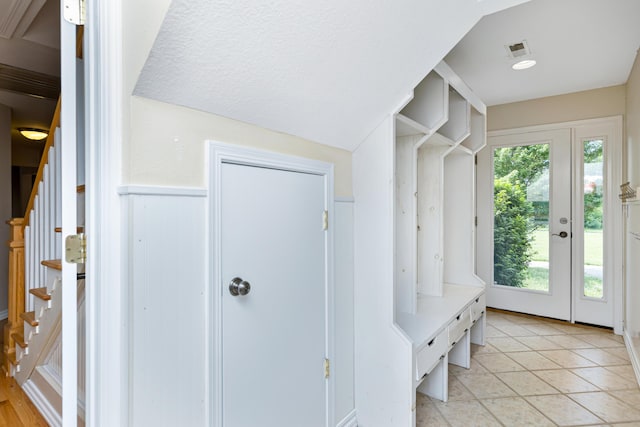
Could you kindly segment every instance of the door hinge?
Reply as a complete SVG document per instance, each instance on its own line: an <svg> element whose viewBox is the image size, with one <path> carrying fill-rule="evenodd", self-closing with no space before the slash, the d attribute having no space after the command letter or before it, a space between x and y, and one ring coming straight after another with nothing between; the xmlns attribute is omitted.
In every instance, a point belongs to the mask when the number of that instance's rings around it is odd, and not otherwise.
<svg viewBox="0 0 640 427"><path fill-rule="evenodd" d="M324 361L324 373L325 379L328 379L330 376L330 360L327 358L325 358Z"/></svg>
<svg viewBox="0 0 640 427"><path fill-rule="evenodd" d="M85 0L64 0L64 10L63 14L65 21L75 25L85 25Z"/></svg>
<svg viewBox="0 0 640 427"><path fill-rule="evenodd" d="M323 212L323 230L328 230L328 212L329 211L325 210Z"/></svg>
<svg viewBox="0 0 640 427"><path fill-rule="evenodd" d="M86 237L84 233L79 234L67 236L65 240L65 260L69 263L82 264L86 262Z"/></svg>

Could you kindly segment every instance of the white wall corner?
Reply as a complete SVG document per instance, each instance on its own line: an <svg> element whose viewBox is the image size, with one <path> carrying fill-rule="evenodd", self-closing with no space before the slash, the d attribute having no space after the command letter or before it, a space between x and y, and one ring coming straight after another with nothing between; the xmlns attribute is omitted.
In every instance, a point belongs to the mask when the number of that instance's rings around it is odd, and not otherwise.
<svg viewBox="0 0 640 427"><path fill-rule="evenodd" d="M636 348L636 344L634 344L633 338L629 335L629 331L625 329L624 334L624 339L626 346L627 350L629 354L632 366L636 377L636 381L640 384L640 355L639 348Z"/></svg>
<svg viewBox="0 0 640 427"><path fill-rule="evenodd" d="M481 10L483 15L489 15L511 7L513 7L527 2L531 0L478 0Z"/></svg>

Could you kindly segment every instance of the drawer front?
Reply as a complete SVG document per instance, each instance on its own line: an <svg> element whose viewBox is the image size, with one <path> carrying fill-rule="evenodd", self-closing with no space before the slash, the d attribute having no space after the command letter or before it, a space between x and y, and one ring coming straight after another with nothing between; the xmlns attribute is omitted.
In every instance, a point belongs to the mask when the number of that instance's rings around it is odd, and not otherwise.
<svg viewBox="0 0 640 427"><path fill-rule="evenodd" d="M466 309L455 318L450 323L448 327L449 345L452 345L460 339L468 329L471 324L470 309Z"/></svg>
<svg viewBox="0 0 640 427"><path fill-rule="evenodd" d="M473 302L470 308L471 312L471 321L474 322L480 318L482 314L486 311L486 303L485 294L482 294Z"/></svg>
<svg viewBox="0 0 640 427"><path fill-rule="evenodd" d="M416 356L416 380L420 380L424 375L430 373L444 354L447 352L448 344L448 339L447 328L441 332L426 345L419 350Z"/></svg>

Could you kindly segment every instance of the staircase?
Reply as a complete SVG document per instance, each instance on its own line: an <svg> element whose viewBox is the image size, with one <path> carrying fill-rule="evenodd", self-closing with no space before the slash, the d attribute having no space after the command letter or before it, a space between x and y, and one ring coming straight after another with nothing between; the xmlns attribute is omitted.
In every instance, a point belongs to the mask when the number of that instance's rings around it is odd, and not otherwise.
<svg viewBox="0 0 640 427"><path fill-rule="evenodd" d="M13 376L18 383L51 425L62 425L62 345L61 341L62 319L61 303L62 297L62 280L61 191L61 163L59 145L60 132L59 125L60 101L56 110L29 203L24 218L15 218L7 222L11 228L9 264L9 317L4 332L4 343L2 369L5 375ZM83 424L84 376L84 324L84 265L78 265L78 376L79 424ZM84 185L78 188L78 224L84 223Z"/></svg>

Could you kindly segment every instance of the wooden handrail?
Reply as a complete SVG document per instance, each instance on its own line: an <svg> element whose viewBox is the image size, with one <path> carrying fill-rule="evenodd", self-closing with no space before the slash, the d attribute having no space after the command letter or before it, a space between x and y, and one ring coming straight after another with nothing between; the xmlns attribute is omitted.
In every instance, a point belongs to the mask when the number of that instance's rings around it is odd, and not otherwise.
<svg viewBox="0 0 640 427"><path fill-rule="evenodd" d="M38 191L38 187L43 178L44 168L48 161L49 150L53 146L55 138L55 131L60 123L60 119L61 97L59 97L51 124L46 142L37 173L24 216L24 227L29 225L30 214Z"/></svg>

